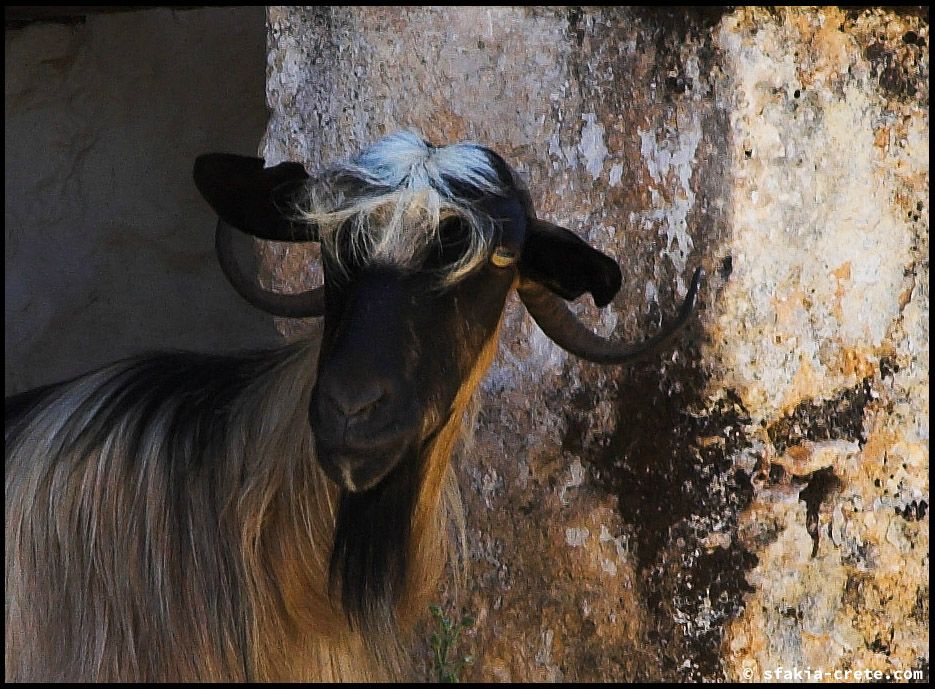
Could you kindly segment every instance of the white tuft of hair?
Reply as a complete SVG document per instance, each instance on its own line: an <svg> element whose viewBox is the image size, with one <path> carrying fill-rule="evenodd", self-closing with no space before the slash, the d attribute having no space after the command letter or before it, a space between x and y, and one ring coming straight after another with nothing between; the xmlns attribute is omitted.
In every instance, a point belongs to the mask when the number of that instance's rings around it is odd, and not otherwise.
<svg viewBox="0 0 935 689"><path fill-rule="evenodd" d="M298 209L300 220L317 224L323 247L331 253L340 267L347 258L339 248L344 241L356 258L410 269L424 249L439 238L439 223L453 216L461 217L469 229L469 240L465 253L444 271L443 281L450 284L465 275L486 258L493 232L492 220L475 209L471 201L458 194L457 186L468 186L484 194L505 195L506 189L491 161L488 151L478 144L467 142L437 147L429 144L420 136L410 131L402 131L384 137L350 161L339 163L308 183L306 196Z"/></svg>
<svg viewBox="0 0 935 689"><path fill-rule="evenodd" d="M472 143L461 143L438 147L432 146L414 132L402 131L384 137L351 161L338 167L374 185L395 189L407 188L414 191L425 188L432 188L449 198L455 196L446 178L470 185L480 190L495 194L502 193L501 183L486 152L479 145Z"/></svg>

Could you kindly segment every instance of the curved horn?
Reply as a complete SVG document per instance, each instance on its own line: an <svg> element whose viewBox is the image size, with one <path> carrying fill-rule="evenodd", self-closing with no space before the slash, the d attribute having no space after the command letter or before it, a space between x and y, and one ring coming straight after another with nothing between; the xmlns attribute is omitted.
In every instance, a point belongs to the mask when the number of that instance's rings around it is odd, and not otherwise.
<svg viewBox="0 0 935 689"><path fill-rule="evenodd" d="M564 349L587 360L603 364L622 364L650 352L674 335L684 324L692 313L703 272L699 267L693 276L690 288L675 320L654 336L640 343L627 343L611 340L598 336L581 323L569 309L565 302L542 285L531 281L522 282L518 289L520 297L533 318L546 335Z"/></svg>
<svg viewBox="0 0 935 689"><path fill-rule="evenodd" d="M304 292L292 294L275 293L264 289L257 283L254 277L246 273L236 258L233 246L233 227L220 218L216 228L215 247L219 262L223 272L236 291L250 304L268 313L278 316L294 318L303 318L324 315L324 290L321 286Z"/></svg>

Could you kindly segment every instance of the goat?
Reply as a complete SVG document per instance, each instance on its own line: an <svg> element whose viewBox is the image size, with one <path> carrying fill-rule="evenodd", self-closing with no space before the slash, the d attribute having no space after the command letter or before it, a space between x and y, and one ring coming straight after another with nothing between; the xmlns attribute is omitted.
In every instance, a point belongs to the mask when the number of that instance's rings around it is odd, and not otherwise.
<svg viewBox="0 0 935 689"><path fill-rule="evenodd" d="M600 339L572 316L564 302L589 292L598 306L608 305L622 283L617 263L566 229L537 218L528 192L508 164L492 150L472 142L436 147L405 131L385 138L353 159L312 176L292 161L266 168L262 159L222 154L201 155L194 166L195 185L219 216L215 242L221 267L241 296L271 314L295 317L324 316L321 336L267 351L225 357L177 352L137 357L6 400L5 671L8 681L229 681L389 679L406 672L404 633L426 608L449 555L448 524L459 520L460 502L449 458L458 437L463 412L493 358L506 297L514 288L544 333L571 353L604 364L623 363L667 340L689 317L698 291L700 268L674 322L641 345ZM300 295L266 292L240 267L231 248L234 229L268 241L321 241L325 284Z"/></svg>

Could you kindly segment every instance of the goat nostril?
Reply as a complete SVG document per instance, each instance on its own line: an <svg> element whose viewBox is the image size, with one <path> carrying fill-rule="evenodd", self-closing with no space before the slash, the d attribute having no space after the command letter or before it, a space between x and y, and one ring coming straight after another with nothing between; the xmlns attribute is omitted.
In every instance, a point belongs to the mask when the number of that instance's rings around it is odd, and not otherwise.
<svg viewBox="0 0 935 689"><path fill-rule="evenodd" d="M343 415L350 417L362 415L378 404L386 396L383 387L376 383L370 383L362 387L335 385L329 386L326 395L329 400Z"/></svg>

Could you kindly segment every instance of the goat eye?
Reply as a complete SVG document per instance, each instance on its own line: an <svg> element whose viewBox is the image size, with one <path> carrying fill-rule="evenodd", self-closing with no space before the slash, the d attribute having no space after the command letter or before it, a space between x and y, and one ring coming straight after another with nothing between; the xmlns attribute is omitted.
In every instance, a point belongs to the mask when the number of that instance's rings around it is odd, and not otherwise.
<svg viewBox="0 0 935 689"><path fill-rule="evenodd" d="M491 262L495 267L504 268L512 265L518 260L518 254L513 250L503 246L499 246L491 256Z"/></svg>

